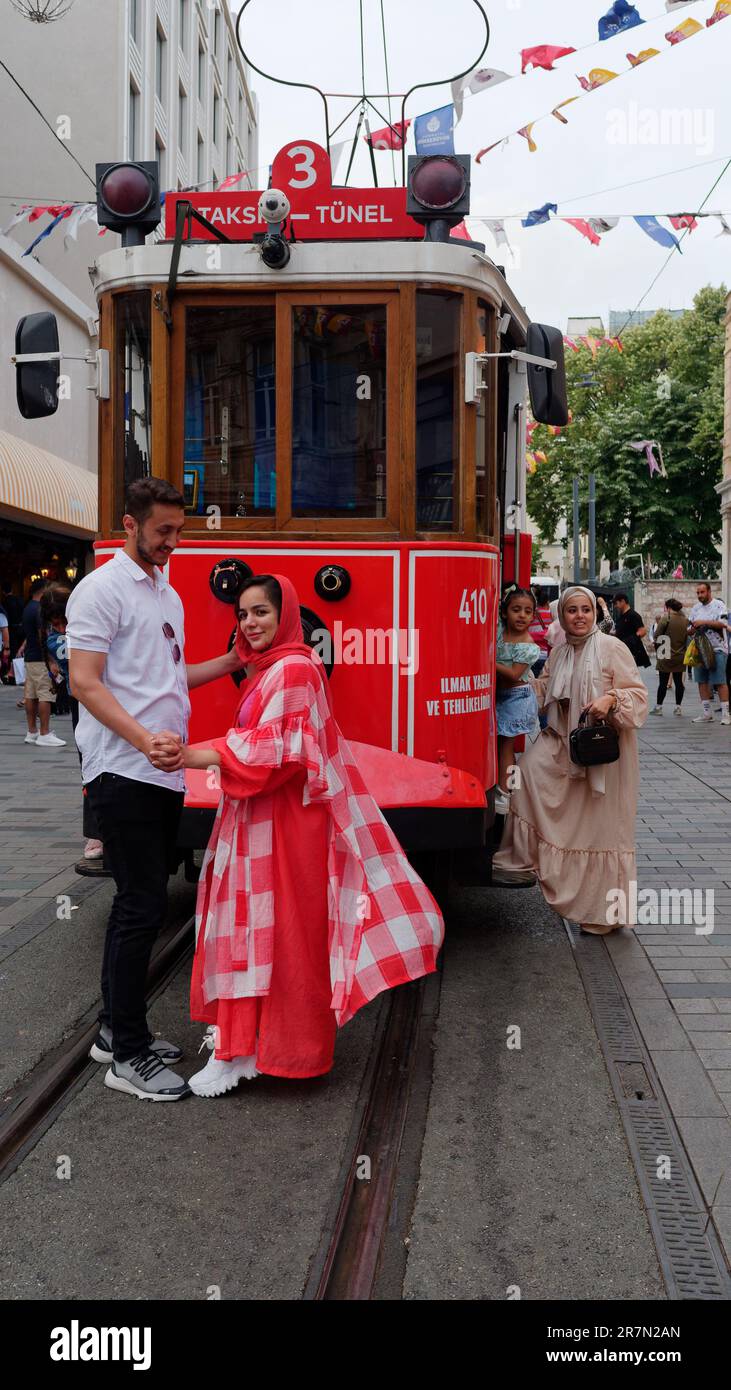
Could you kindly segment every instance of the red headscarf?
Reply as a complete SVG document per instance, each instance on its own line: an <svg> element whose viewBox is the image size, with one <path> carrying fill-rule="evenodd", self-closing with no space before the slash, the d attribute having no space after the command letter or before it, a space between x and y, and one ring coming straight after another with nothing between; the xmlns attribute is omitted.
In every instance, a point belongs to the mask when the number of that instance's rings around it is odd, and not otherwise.
<svg viewBox="0 0 731 1390"><path fill-rule="evenodd" d="M238 619L238 603L237 608L237 630L235 646L242 663L254 666L256 674L245 681L240 688L241 699L239 710L267 669L283 658L291 655L306 656L316 664L321 665L321 661L317 653L304 642L298 595L292 583L285 575L277 574L272 576L279 583L282 593L282 607L279 624L273 640L269 647L259 652L254 651L245 637Z"/></svg>

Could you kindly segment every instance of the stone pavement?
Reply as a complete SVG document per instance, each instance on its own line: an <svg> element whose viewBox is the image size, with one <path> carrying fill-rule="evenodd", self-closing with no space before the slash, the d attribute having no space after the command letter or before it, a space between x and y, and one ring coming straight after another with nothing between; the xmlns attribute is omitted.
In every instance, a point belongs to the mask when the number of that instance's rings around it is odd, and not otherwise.
<svg viewBox="0 0 731 1390"><path fill-rule="evenodd" d="M81 783L80 768L70 717L52 717L50 729L67 742L64 748L39 748L24 743L26 727L24 710L16 709L17 688L3 685L0 689L0 739L2 782L0 789L0 964L14 951L47 929L58 913L58 895L69 894L76 905L108 885L108 880L83 878L74 872L74 864L83 854Z"/></svg>
<svg viewBox="0 0 731 1390"><path fill-rule="evenodd" d="M606 943L631 1004L727 1254L731 1258L731 727L721 727L718 713L714 724L693 724L700 707L696 686L687 686L682 719L673 715L674 698L669 693L662 718L650 716L640 735L641 781L637 836L639 923L637 930L609 937ZM690 913L662 898L662 890L692 890L696 906ZM658 894L658 912L642 924L642 892L650 888ZM644 672L652 708L657 685L655 670Z"/></svg>

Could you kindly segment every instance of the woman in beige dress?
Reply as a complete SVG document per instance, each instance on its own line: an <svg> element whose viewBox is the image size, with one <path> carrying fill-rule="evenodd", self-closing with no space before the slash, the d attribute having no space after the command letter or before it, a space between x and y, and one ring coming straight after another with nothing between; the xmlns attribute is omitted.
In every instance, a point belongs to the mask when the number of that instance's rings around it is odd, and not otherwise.
<svg viewBox="0 0 731 1390"><path fill-rule="evenodd" d="M500 850L493 860L493 883L508 886L528 885L538 879L547 902L561 915L580 924L585 932L604 935L619 926L635 926L631 882L636 879L635 830L639 777L636 731L647 717L648 696L631 653L622 641L598 631L595 595L581 585L566 589L559 600L558 618L567 640L554 648L535 686L539 709L547 716L547 727L521 757L519 786L512 794ZM594 719L606 718L619 733L620 756L617 762L587 768L571 762L568 738L586 708Z"/></svg>

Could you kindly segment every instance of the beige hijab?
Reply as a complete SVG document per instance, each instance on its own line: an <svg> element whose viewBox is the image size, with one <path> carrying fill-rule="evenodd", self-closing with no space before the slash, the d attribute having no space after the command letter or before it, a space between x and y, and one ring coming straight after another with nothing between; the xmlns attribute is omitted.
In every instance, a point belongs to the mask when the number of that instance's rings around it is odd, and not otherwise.
<svg viewBox="0 0 731 1390"><path fill-rule="evenodd" d="M589 589L583 586L571 586L563 592L558 602L558 620L566 635L565 642L552 650L549 663L550 667L544 702L549 727L559 734L564 734L567 748L569 778L584 779L588 776L593 795L603 795L605 791L605 775L603 765L587 768L571 762L568 736L578 725L582 710L595 699L604 694L601 660L601 636L596 623L597 610L595 597ZM594 616L594 625L586 636L575 636L567 632L564 615L565 606L569 599L578 594L591 600ZM566 730L562 731L559 706L561 701L568 701L568 714Z"/></svg>

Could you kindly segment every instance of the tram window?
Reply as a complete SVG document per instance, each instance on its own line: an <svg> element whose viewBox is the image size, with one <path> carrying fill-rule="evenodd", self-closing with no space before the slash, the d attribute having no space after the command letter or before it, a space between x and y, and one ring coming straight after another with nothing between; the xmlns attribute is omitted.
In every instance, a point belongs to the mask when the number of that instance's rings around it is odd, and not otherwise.
<svg viewBox="0 0 731 1390"><path fill-rule="evenodd" d="M386 513L386 382L387 378L386 305L310 305L293 308L292 511L294 516L383 517Z"/></svg>
<svg viewBox="0 0 731 1390"><path fill-rule="evenodd" d="M458 525L455 503L459 453L460 407L459 389L460 375L459 365L461 297L452 293L417 292L416 343L417 378L416 390L416 523L419 530L454 530Z"/></svg>
<svg viewBox="0 0 731 1390"><path fill-rule="evenodd" d="M152 474L151 445L151 358L150 297L148 292L142 291L118 297L116 312L116 363L118 400L123 426L118 435L118 447L122 452L121 467L116 468L119 485L116 513L121 519L124 494L130 482Z"/></svg>
<svg viewBox="0 0 731 1390"><path fill-rule="evenodd" d="M475 465L476 469L476 529L478 534L496 538L495 469L495 454L496 442L490 431L489 391L480 392L477 408ZM495 351L492 341L494 310L480 300L478 306L478 333L477 352L484 353Z"/></svg>
<svg viewBox="0 0 731 1390"><path fill-rule="evenodd" d="M226 517L274 515L276 498L275 313L273 305L187 308L186 319L185 435L183 471L187 511L202 516L212 504Z"/></svg>

